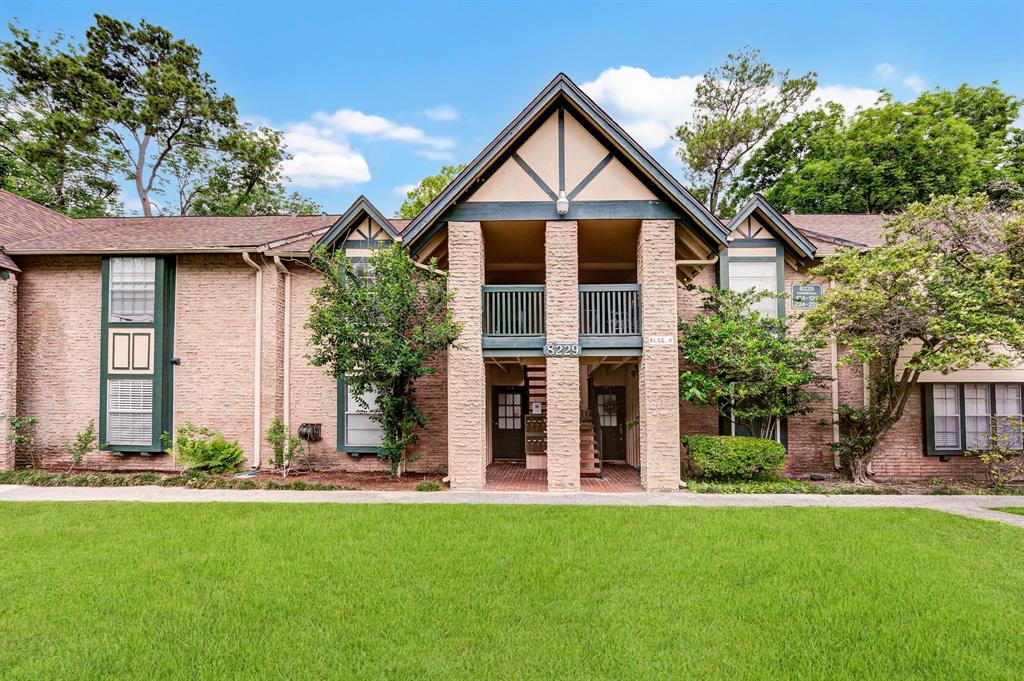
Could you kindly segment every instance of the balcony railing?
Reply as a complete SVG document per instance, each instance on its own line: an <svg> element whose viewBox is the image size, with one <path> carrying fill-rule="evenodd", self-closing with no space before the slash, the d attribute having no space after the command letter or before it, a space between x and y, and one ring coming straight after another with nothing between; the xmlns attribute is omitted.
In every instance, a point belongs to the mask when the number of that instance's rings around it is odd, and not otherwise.
<svg viewBox="0 0 1024 681"><path fill-rule="evenodd" d="M545 333L545 287L541 285L484 285L483 290L483 336L503 338L526 337L543 337Z"/></svg>
<svg viewBox="0 0 1024 681"><path fill-rule="evenodd" d="M579 290L579 336L619 337L624 336L639 336L641 332L640 284L601 284L599 285L580 285Z"/></svg>

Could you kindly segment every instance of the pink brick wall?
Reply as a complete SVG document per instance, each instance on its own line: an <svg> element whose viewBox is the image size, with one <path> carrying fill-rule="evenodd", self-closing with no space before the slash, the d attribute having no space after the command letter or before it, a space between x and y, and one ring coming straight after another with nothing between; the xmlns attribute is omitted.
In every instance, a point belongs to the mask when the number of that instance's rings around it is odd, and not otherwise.
<svg viewBox="0 0 1024 681"><path fill-rule="evenodd" d="M7 280L0 279L0 470L12 470L15 466L15 454L13 442L9 440L10 432L9 423L5 416L18 416L17 401L17 354L18 350L17 319L18 315L17 302L18 279L15 273L10 272Z"/></svg>
<svg viewBox="0 0 1024 681"><path fill-rule="evenodd" d="M717 410L710 408L699 408L686 401L680 401L680 435L692 435L696 434L719 435L719 416ZM682 286L676 286L677 309L678 317L691 322L701 310L702 293L695 291L691 291ZM712 265L703 268L690 283L703 288L713 288L716 284L716 266ZM679 370L684 371L687 367L680 357Z"/></svg>

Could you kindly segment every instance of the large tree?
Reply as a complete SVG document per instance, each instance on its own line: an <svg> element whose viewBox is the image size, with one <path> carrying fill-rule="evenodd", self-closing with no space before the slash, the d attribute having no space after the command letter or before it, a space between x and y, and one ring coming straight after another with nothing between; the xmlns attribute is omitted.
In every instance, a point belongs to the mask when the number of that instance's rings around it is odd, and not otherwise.
<svg viewBox="0 0 1024 681"><path fill-rule="evenodd" d="M923 372L950 373L980 363L999 368L1024 361L1024 204L1002 210L991 206L984 196L961 197L941 196L927 204L915 203L887 224L885 244L866 252L846 248L811 271L832 281L817 307L807 314L805 330L819 338L830 338L849 349L847 360L867 363L870 369L869 402L865 408L842 407L838 414L842 436L833 446L857 482L869 482L868 467L886 434L903 415Z"/></svg>
<svg viewBox="0 0 1024 681"><path fill-rule="evenodd" d="M369 410L368 396L373 395L376 407L372 419L381 424L382 438L378 456L389 464L393 474L400 473L408 458L407 448L416 441L416 427L426 426L427 419L416 403L415 392L417 379L437 372L431 362L439 352L451 346L457 340L461 327L453 320L446 274L436 268L436 261L419 268L404 248L398 243L376 251L369 259L367 268L358 270L340 249L332 252L320 247L312 252L312 264L323 275L321 285L313 290L313 302L306 326L311 332L311 365L324 367L334 379L344 379L361 408Z"/></svg>
<svg viewBox="0 0 1024 681"><path fill-rule="evenodd" d="M712 212L717 214L721 198L733 175L754 148L768 137L785 117L793 113L806 102L816 87L816 74L812 72L791 79L788 71L778 71L764 61L758 50L746 47L737 53L729 54L725 64L708 71L696 89L693 120L677 128L674 138L683 144L678 153L687 167L693 188Z"/></svg>
<svg viewBox="0 0 1024 681"><path fill-rule="evenodd" d="M413 219L465 168L464 164L457 165L443 165L439 173L423 178L418 185L406 193L406 197L397 212L397 217L402 218Z"/></svg>
<svg viewBox="0 0 1024 681"><path fill-rule="evenodd" d="M996 85L975 88L963 85L956 89L928 92L908 103L894 101L890 94L883 94L876 106L855 112L849 118L840 106L832 104L800 115L783 125L749 158L735 184L738 199L760 191L779 209L806 212L842 212L897 213L914 201L928 201L931 195L985 190L994 196L1015 196L1024 184L1024 132L1012 126L1024 101L1001 91Z"/></svg>

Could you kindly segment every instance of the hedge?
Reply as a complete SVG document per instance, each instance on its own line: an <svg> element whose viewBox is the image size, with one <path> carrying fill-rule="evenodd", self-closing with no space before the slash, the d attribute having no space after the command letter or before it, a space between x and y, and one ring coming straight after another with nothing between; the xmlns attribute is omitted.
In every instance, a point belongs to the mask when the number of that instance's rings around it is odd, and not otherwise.
<svg viewBox="0 0 1024 681"><path fill-rule="evenodd" d="M687 447L689 472L693 476L708 479L751 479L765 474L774 475L784 467L786 449L777 441L760 438L739 436L724 436L692 435L681 438Z"/></svg>

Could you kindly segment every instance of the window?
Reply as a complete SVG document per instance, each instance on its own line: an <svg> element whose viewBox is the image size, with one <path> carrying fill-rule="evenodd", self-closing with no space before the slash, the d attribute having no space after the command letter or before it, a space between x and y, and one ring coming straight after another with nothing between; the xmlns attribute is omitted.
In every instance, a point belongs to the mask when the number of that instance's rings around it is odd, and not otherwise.
<svg viewBox="0 0 1024 681"><path fill-rule="evenodd" d="M996 445L1019 449L1024 448L1024 438L1022 434L1022 397L1020 384L995 384L970 383L966 384L932 384L925 387L925 410L928 418L928 453L944 455L959 454Z"/></svg>
<svg viewBox="0 0 1024 681"><path fill-rule="evenodd" d="M750 260L738 258L730 258L728 265L728 289L735 291L745 291L752 288L758 291L769 291L773 293L779 293L777 262L773 260ZM776 317L778 313L778 299L774 297L767 297L754 304L751 309L758 312L767 317Z"/></svg>
<svg viewBox="0 0 1024 681"><path fill-rule="evenodd" d="M957 385L938 384L933 387L934 427L935 450L961 450L960 435L960 410L959 389Z"/></svg>
<svg viewBox="0 0 1024 681"><path fill-rule="evenodd" d="M345 392L346 398L344 432L344 444L348 447L375 447L380 445L382 436L381 425L370 417L376 412L376 399L373 393L364 393L362 396L367 405L365 409L359 404L351 388L346 385Z"/></svg>
<svg viewBox="0 0 1024 681"><path fill-rule="evenodd" d="M156 277L156 258L119 258L110 258L109 281L109 322L150 322L154 320Z"/></svg>
<svg viewBox="0 0 1024 681"><path fill-rule="evenodd" d="M995 414L997 430L997 440L1000 445L1018 449L1024 448L1022 441L1022 422L1024 418L1022 414L1021 384L996 384L995 389Z"/></svg>
<svg viewBox="0 0 1024 681"><path fill-rule="evenodd" d="M152 428L153 412L153 381L145 379L108 379L107 386L106 442L112 445L151 445L153 432Z"/></svg>

